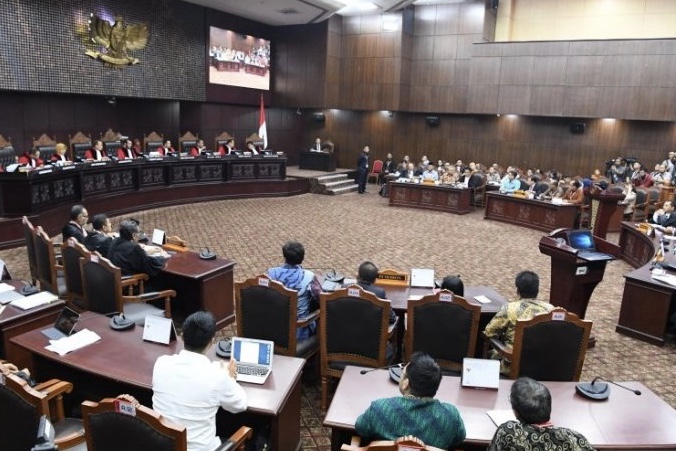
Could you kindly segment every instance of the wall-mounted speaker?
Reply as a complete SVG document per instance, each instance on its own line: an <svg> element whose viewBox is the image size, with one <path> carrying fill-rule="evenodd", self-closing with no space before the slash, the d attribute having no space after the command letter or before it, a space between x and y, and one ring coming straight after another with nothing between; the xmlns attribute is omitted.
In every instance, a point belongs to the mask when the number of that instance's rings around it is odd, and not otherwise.
<svg viewBox="0 0 676 451"><path fill-rule="evenodd" d="M314 113L313 116L314 120L321 123L325 122L325 117L324 113Z"/></svg>
<svg viewBox="0 0 676 451"><path fill-rule="evenodd" d="M435 127L439 125L439 116L426 116L425 120L428 126Z"/></svg>
<svg viewBox="0 0 676 451"><path fill-rule="evenodd" d="M586 124L583 122L575 122L570 124L570 132L573 134L583 134L585 131Z"/></svg>

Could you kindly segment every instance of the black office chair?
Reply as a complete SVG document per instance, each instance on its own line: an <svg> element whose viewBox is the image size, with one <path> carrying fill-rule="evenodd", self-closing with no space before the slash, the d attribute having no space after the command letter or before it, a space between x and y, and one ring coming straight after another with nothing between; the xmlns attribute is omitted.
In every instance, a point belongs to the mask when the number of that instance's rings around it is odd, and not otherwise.
<svg viewBox="0 0 676 451"><path fill-rule="evenodd" d="M445 373L461 374L464 357L473 357L475 353L481 310L481 306L472 304L462 297L453 295L449 290L443 290L437 293L425 296L421 299L416 301L409 300L407 310L407 325L405 345L405 358L408 362L412 354L418 351L425 352L435 359Z"/></svg>
<svg viewBox="0 0 676 451"><path fill-rule="evenodd" d="M185 426L172 424L155 411L142 405L135 405L134 413L120 413L116 407L116 399L106 398L99 402L83 401L82 406L85 434L88 449L98 451L187 451L187 434ZM243 451L246 441L252 437L253 429L243 426L215 451Z"/></svg>
<svg viewBox="0 0 676 451"><path fill-rule="evenodd" d="M139 325L143 325L146 316L163 316L171 319L171 299L177 295L174 290L166 290L159 292L152 292L144 293L141 288L139 295L125 295L122 289L132 286L140 285L140 283L148 278L148 274L138 274L122 279L121 270L107 259L92 254L89 259L81 259L80 263L85 295L89 305L90 310L104 314L115 312L123 312L127 318L134 321ZM154 306L147 302L164 300L164 310Z"/></svg>
<svg viewBox="0 0 676 451"><path fill-rule="evenodd" d="M297 340L297 328L304 327L319 318L319 310L312 312L306 317L301 319L297 319L297 309L298 299L296 291L287 289L283 284L270 279L264 274L235 284L235 303L237 323L237 335L243 337L271 340L275 343L275 353L296 357L309 358L318 352L318 335L313 335L303 340Z"/></svg>
<svg viewBox="0 0 676 451"><path fill-rule="evenodd" d="M381 367L387 365L387 342L395 326L389 326L389 321L391 306L389 301L377 298L374 294L366 291L356 285L352 285L330 294L321 293L320 298L320 332L321 382L321 409L326 410L328 398L328 378L341 378L345 366L350 364L371 367Z"/></svg>
<svg viewBox="0 0 676 451"><path fill-rule="evenodd" d="M0 383L0 431L1 443L0 448L4 451L28 451L35 445L41 416L45 416L51 420L55 430L55 443L61 449L66 449L84 442L84 433L82 421L65 417L63 407L62 394L72 392L72 384L54 379L38 385L32 388L26 381L13 374L6 374L4 378L4 383Z"/></svg>
<svg viewBox="0 0 676 451"><path fill-rule="evenodd" d="M490 346L497 351L501 358L510 362L509 373L509 379L515 379L524 376L543 381L579 381L586 353L592 322L587 320L582 320L576 315L561 308L556 308L550 312L537 315L531 319L517 321L513 346L511 350L502 342L493 338L489 338Z"/></svg>

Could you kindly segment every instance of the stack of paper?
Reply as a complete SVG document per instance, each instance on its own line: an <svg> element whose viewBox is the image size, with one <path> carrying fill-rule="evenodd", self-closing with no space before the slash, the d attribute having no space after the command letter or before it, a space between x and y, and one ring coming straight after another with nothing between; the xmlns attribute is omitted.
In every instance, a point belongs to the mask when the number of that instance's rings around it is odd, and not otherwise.
<svg viewBox="0 0 676 451"><path fill-rule="evenodd" d="M42 291L36 294L12 301L12 305L21 309L26 310L45 304L48 304L58 299L58 296L48 291Z"/></svg>
<svg viewBox="0 0 676 451"><path fill-rule="evenodd" d="M74 334L57 340L50 340L50 345L46 346L46 349L57 353L62 356L70 352L96 342L102 338L99 335L87 329L84 329Z"/></svg>

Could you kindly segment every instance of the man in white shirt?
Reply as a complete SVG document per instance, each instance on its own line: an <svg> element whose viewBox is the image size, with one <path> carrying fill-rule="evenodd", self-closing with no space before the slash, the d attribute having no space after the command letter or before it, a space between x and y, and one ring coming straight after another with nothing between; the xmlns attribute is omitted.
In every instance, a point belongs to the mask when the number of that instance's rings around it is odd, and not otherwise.
<svg viewBox="0 0 676 451"><path fill-rule="evenodd" d="M216 416L219 406L232 413L242 412L248 408L247 397L243 389L236 381L236 366L234 360L228 362L211 362L205 355L216 332L216 323L212 313L199 311L189 316L184 322L182 335L185 349L178 354L162 356L157 359L153 371L152 385L153 389L153 409L172 422L186 427L187 435L188 451L213 451L222 443L216 433Z"/></svg>

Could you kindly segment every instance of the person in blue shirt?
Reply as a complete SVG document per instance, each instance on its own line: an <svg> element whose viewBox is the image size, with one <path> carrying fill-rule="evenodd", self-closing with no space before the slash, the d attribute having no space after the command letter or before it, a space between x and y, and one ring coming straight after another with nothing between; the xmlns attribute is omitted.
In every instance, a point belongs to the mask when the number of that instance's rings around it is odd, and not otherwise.
<svg viewBox="0 0 676 451"><path fill-rule="evenodd" d="M430 164L429 164L426 169L422 174L422 179L425 180L432 180L436 181L439 180L439 176L437 171L435 169L434 165Z"/></svg>
<svg viewBox="0 0 676 451"><path fill-rule="evenodd" d="M285 264L278 267L271 268L267 271L267 275L272 279L280 282L287 288L298 292L298 297L297 314L298 318L304 318L311 312L318 308L319 295L321 291L321 285L314 273L308 270L304 270L301 265L304 259L305 253L303 245L299 242L289 241L282 248ZM313 322L307 326L297 329L297 339L305 339L316 333L316 322Z"/></svg>
<svg viewBox="0 0 676 451"><path fill-rule="evenodd" d="M513 193L520 189L521 184L517 177L517 173L514 169L508 172L507 177L502 180L500 187L500 193Z"/></svg>

